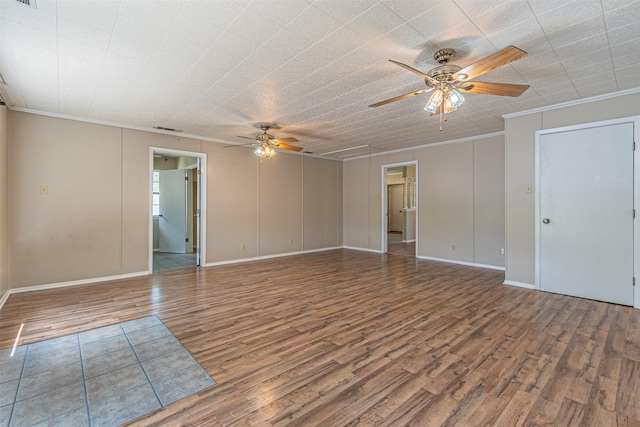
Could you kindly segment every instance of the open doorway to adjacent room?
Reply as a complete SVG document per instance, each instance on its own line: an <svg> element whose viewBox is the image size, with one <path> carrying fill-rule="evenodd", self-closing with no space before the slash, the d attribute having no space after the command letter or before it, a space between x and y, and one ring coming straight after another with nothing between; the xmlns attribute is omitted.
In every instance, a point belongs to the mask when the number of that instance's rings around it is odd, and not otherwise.
<svg viewBox="0 0 640 427"><path fill-rule="evenodd" d="M151 250L150 269L155 272L200 266L204 251L202 215L203 177L202 173L204 154L161 149L152 149L151 214Z"/></svg>
<svg viewBox="0 0 640 427"><path fill-rule="evenodd" d="M415 257L417 251L416 247L417 237L417 162L411 162L404 164L383 166L383 225L383 248L385 252L395 254Z"/></svg>

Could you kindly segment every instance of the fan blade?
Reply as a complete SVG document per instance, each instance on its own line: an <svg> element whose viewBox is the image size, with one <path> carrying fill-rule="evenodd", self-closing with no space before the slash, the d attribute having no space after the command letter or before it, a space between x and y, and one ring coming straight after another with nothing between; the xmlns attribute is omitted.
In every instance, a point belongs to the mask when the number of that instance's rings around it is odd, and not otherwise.
<svg viewBox="0 0 640 427"><path fill-rule="evenodd" d="M303 148L289 145L278 142L277 147L277 148L282 149L284 149L298 152L303 150Z"/></svg>
<svg viewBox="0 0 640 427"><path fill-rule="evenodd" d="M477 82L466 82L459 87L459 90L472 93L481 94L504 96L518 97L531 86L527 85L513 84L482 82Z"/></svg>
<svg viewBox="0 0 640 427"><path fill-rule="evenodd" d="M453 75L454 79L465 81L466 80L472 79L495 69L527 56L527 53L511 45L486 57L462 69Z"/></svg>
<svg viewBox="0 0 640 427"><path fill-rule="evenodd" d="M253 140L255 140L255 138L251 138L243 136L237 136L235 137L241 138Z"/></svg>
<svg viewBox="0 0 640 427"><path fill-rule="evenodd" d="M287 138L277 138L274 140L278 143L285 142L298 142L297 138L289 137Z"/></svg>
<svg viewBox="0 0 640 427"><path fill-rule="evenodd" d="M424 78L432 79L431 78L431 77L414 68L410 66L393 60L389 60L389 61L406 69Z"/></svg>
<svg viewBox="0 0 640 427"><path fill-rule="evenodd" d="M417 91L409 93L383 101L373 104L369 105L369 107L378 107L384 105L404 99L421 94L428 91L433 89L434 88L430 88L428 89L424 89Z"/></svg>
<svg viewBox="0 0 640 427"><path fill-rule="evenodd" d="M439 83L439 81L424 73L423 73L416 69L412 67L402 63L392 60L388 60L422 77L436 87Z"/></svg>

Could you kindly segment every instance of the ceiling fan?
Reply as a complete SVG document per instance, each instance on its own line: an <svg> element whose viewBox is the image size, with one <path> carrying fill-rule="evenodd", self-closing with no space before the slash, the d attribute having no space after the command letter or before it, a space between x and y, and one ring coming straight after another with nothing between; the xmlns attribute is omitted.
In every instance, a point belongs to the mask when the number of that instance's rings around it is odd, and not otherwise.
<svg viewBox="0 0 640 427"><path fill-rule="evenodd" d="M441 49L435 52L434 57L440 65L424 73L408 65L390 59L390 61L424 78L427 88L412 92L369 105L369 107L378 107L427 92L434 91L424 109L434 115L439 114L441 119L440 130L442 132L442 115L455 111L464 102L464 98L460 92L465 92L481 94L518 97L530 87L528 85L482 82L469 80L524 57L528 54L515 46L508 46L464 68L447 62L455 55L455 50L450 48Z"/></svg>
<svg viewBox="0 0 640 427"><path fill-rule="evenodd" d="M257 124L264 133L256 135L255 142L251 144L256 147L254 152L258 157L270 159L276 154L275 148L289 150L298 152L303 150L303 148L285 144L291 142L299 142L296 138L291 137L285 138L277 138L267 133L271 127L278 128L274 125L264 123L266 124ZM255 139L243 136L238 136L236 137L247 139Z"/></svg>

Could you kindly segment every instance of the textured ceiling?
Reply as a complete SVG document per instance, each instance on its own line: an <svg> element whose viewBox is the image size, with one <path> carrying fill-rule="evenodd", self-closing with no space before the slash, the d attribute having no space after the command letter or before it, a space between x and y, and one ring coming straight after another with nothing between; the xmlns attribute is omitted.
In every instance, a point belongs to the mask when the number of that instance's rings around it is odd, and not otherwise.
<svg viewBox="0 0 640 427"><path fill-rule="evenodd" d="M247 142L235 136L255 136L257 122L273 122L281 127L270 132L277 137L296 137L305 150L320 154L366 144L361 150L342 151L329 156L336 158L370 151L390 150L502 131L504 124L502 115L613 92L640 87L640 0L510 0L339 0L137 1L37 0L37 9L12 0L0 0L0 69L3 93L10 107L146 128L157 126L181 129L187 134L234 143ZM439 119L423 111L429 93L376 108L368 108L369 104L426 87L422 78L389 62L388 58L405 63L425 72L437 65L432 55L438 48L453 47L458 54L451 62L464 67L510 44L527 51L529 56L483 75L476 80L531 85L519 98L466 94L466 103L450 115L442 133L438 131Z"/></svg>

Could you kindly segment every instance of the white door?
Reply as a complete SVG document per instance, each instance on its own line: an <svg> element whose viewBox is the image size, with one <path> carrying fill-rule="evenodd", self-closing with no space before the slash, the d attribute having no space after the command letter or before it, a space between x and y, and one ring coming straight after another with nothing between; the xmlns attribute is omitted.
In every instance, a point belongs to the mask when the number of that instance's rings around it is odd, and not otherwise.
<svg viewBox="0 0 640 427"><path fill-rule="evenodd" d="M540 135L539 143L539 284L541 290L633 306L633 123L623 123L612 125Z"/></svg>
<svg viewBox="0 0 640 427"><path fill-rule="evenodd" d="M161 252L185 253L186 248L185 243L187 238L186 227L186 189L185 170L164 170L159 172L160 215L159 222L159 248Z"/></svg>
<svg viewBox="0 0 640 427"><path fill-rule="evenodd" d="M403 228L403 216L402 212L404 205L404 184L393 184L388 186L388 200L389 226L388 231L393 232L402 232Z"/></svg>

